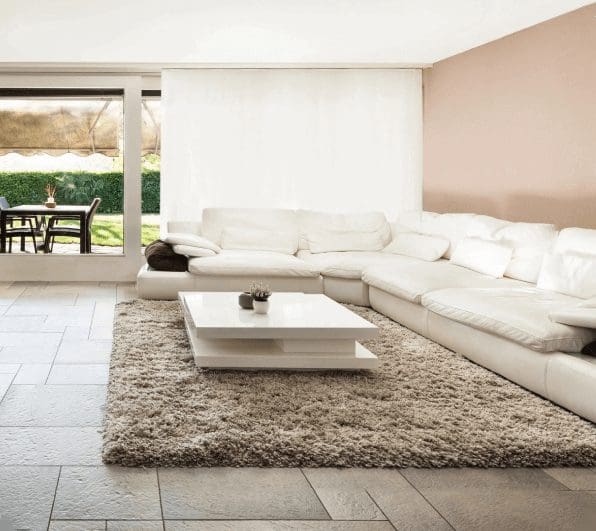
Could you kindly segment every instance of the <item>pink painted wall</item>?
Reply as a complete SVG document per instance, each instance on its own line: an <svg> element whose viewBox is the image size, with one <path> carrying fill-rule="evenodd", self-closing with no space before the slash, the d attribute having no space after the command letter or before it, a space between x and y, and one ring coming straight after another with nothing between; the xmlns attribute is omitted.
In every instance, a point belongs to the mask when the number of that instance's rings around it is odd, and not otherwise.
<svg viewBox="0 0 596 531"><path fill-rule="evenodd" d="M586 7L437 63L424 72L424 209L442 212L476 212L513 220L551 222L561 226L596 227L596 3Z"/></svg>

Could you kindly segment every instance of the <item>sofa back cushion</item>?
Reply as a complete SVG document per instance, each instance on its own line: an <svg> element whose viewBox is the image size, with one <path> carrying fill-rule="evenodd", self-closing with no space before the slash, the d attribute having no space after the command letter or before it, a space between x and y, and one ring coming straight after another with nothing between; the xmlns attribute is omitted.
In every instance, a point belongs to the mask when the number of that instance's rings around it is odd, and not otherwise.
<svg viewBox="0 0 596 531"><path fill-rule="evenodd" d="M494 241L477 238L465 238L458 243L453 253L450 262L455 264L495 278L502 278L512 256L512 248Z"/></svg>
<svg viewBox="0 0 596 531"><path fill-rule="evenodd" d="M297 240L296 233L287 233L272 229L238 228L228 227L223 229L221 239L221 247L226 250L244 250L267 251L293 255L297 250Z"/></svg>
<svg viewBox="0 0 596 531"><path fill-rule="evenodd" d="M369 239L382 242L380 250L391 241L391 228L384 213L380 212L346 213L335 213L306 210L298 210L297 213L300 232L299 249L305 250L310 249L309 238L319 239L321 231L331 231L336 237L341 233L345 234L345 243L349 243L349 233L359 233L359 239L364 238L363 233L369 233ZM362 250L360 249L344 249L349 250Z"/></svg>
<svg viewBox="0 0 596 531"><path fill-rule="evenodd" d="M394 237L391 243L382 250L385 252L407 256L427 261L436 261L444 255L451 242L446 239L438 236L434 236L411 232L398 232Z"/></svg>
<svg viewBox="0 0 596 531"><path fill-rule="evenodd" d="M565 254L559 253L549 253L544 258L537 284L537 288L585 299L596 297L596 256L567 252Z"/></svg>
<svg viewBox="0 0 596 531"><path fill-rule="evenodd" d="M548 224L517 222L519 223L510 223L495 233L494 239L513 248L512 258L505 272L504 276L532 283L537 282L543 259L546 253L551 251L557 237L557 232L554 225Z"/></svg>
<svg viewBox="0 0 596 531"><path fill-rule="evenodd" d="M202 234L217 244L221 244L223 230L227 228L237 229L242 228L247 229L270 230L279 231L287 236L288 241L286 242L288 246L297 246L298 232L297 217L295 211L287 209L263 209L241 208L205 208L202 214Z"/></svg>
<svg viewBox="0 0 596 531"><path fill-rule="evenodd" d="M385 240L379 232L372 231L368 232L358 231L347 231L320 230L307 233L308 243L310 252L314 254L321 253L336 252L359 251L381 251L385 245Z"/></svg>
<svg viewBox="0 0 596 531"><path fill-rule="evenodd" d="M420 211L422 212L407 212L400 215L398 219L398 224L409 229L414 232L442 237L449 240L450 244L445 254L445 258L450 258L458 243L470 233L476 215L465 213L454 213L440 214L432 212Z"/></svg>
<svg viewBox="0 0 596 531"><path fill-rule="evenodd" d="M556 253L564 254L570 252L575 253L579 253L587 255L596 255L596 229L576 228L574 227L561 230L556 241L555 248Z"/></svg>
<svg viewBox="0 0 596 531"><path fill-rule="evenodd" d="M557 235L555 227L549 224L531 223L518 223L482 215L468 213L456 214L441 214L423 211L402 213L393 227L394 234L407 230L447 238L451 243L445 254L445 258L450 258L454 250L462 239L470 237L496 241L512 248L512 258L505 272L504 276L528 282L536 283L544 255L551 250Z"/></svg>

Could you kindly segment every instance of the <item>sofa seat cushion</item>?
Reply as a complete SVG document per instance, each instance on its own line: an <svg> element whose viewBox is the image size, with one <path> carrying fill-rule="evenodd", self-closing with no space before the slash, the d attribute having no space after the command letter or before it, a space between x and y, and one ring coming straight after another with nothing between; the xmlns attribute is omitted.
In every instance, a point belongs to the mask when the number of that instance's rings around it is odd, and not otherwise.
<svg viewBox="0 0 596 531"><path fill-rule="evenodd" d="M319 253L314 254L306 250L300 250L296 256L315 267L324 276L351 279L361 279L364 270L372 265L394 265L402 262L415 263L421 262L419 260L404 256L381 252L354 251Z"/></svg>
<svg viewBox="0 0 596 531"><path fill-rule="evenodd" d="M198 275L244 276L273 277L319 277L319 272L316 267L294 256L275 252L265 251L235 250L225 250L214 256L189 259L189 272Z"/></svg>
<svg viewBox="0 0 596 531"><path fill-rule="evenodd" d="M533 350L541 352L580 352L583 346L596 339L596 330L565 325L551 321L548 314L557 308L569 305L579 300L562 294L540 290L534 287L529 286L524 288L454 288L444 289L425 294L420 302L429 310L445 317L472 327L513 341Z"/></svg>
<svg viewBox="0 0 596 531"><path fill-rule="evenodd" d="M408 261L402 261L398 263L373 266L366 268L363 273L362 279L368 284L407 301L420 304L421 298L424 294L440 289L454 287L472 287L485 288L507 286L511 287L524 286L528 284L511 279L496 279L453 264L446 260L428 262L412 259Z"/></svg>

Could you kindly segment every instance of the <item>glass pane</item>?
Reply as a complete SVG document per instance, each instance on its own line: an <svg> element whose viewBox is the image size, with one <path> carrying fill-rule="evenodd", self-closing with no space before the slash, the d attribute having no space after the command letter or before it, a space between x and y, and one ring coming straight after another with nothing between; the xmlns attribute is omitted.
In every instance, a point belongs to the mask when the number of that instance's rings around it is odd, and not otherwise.
<svg viewBox="0 0 596 531"><path fill-rule="evenodd" d="M26 229L14 232L18 235L8 240L7 249L12 242L12 253L35 253L34 240L38 251L59 254L79 254L81 250L81 231L78 220L66 216L78 206L90 207L95 197L101 200L94 217L89 214L91 242L86 251L95 254L121 254L123 250L123 102L122 96L77 96L69 95L0 97L0 197L5 197L10 207L29 205L33 208L55 203L57 207L24 220L11 216L13 229Z"/></svg>
<svg viewBox="0 0 596 531"><path fill-rule="evenodd" d="M142 103L142 232L142 244L143 248L153 241L159 238L160 190L160 160L161 138L161 98L157 96L143 96Z"/></svg>

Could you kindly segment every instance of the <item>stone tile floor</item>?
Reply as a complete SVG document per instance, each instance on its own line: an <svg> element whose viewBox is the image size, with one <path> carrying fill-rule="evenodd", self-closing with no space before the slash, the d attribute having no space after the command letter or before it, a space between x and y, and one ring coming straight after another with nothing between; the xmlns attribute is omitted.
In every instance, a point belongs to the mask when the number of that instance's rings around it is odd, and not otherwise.
<svg viewBox="0 0 596 531"><path fill-rule="evenodd" d="M466 469L420 470L199 468L195 469L135 469L101 465L101 426L105 403L114 304L135 297L134 285L107 283L4 283L0 284L0 529L65 530L280 530L284 529L375 531L396 529L579 530L596 529L596 469Z"/></svg>

